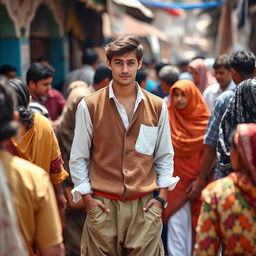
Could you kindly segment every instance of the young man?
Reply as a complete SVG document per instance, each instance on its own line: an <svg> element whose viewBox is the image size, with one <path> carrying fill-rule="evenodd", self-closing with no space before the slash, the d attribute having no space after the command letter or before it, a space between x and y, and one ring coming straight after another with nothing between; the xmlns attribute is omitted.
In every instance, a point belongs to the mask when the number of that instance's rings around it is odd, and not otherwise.
<svg viewBox="0 0 256 256"><path fill-rule="evenodd" d="M204 100L206 103L210 112L212 112L216 98L222 93L227 90L234 90L236 84L232 81L231 72L230 59L228 55L220 55L215 61L213 66L215 73L215 77L218 83L212 85L208 87L204 90L203 95Z"/></svg>
<svg viewBox="0 0 256 256"><path fill-rule="evenodd" d="M1 111L0 120L0 162L3 167L7 178L11 193L19 224L29 255L53 256L52 255L64 256L65 252L63 244L61 224L60 223L55 196L47 173L39 167L21 158L10 155L5 149L8 139L15 135L18 127L17 123L13 119L15 116L18 120L18 114L14 112L14 98L15 96L10 87L4 80L0 79L0 107ZM11 251L8 255L22 255L22 252ZM12 241L6 240L6 247ZM11 236L9 239L12 240Z"/></svg>
<svg viewBox="0 0 256 256"><path fill-rule="evenodd" d="M204 139L205 146L200 169L200 173L198 177L190 186L187 191L188 195L188 198L192 199L200 195L201 191L206 185L212 172L215 170L215 178L220 178L220 170L218 166L218 161L216 165L216 158L217 148L219 137L219 129L222 118L230 103L235 94L234 90L229 90L222 93L215 101L214 108L209 121ZM238 51L231 54L230 58L231 72L232 78L237 86L243 81L253 77L253 73L255 68L255 57L252 52L242 51Z"/></svg>
<svg viewBox="0 0 256 256"><path fill-rule="evenodd" d="M172 178L173 168L173 153L166 105L163 100L141 89L135 81L136 74L142 63L142 46L137 38L132 36L121 36L112 40L106 47L107 64L112 71L113 79L108 86L84 99L79 104L76 116L75 134L71 150L70 165L70 170L75 187L72 192L75 203L82 198L87 212L87 217L84 227L81 246L81 255L146 255L151 256L164 255L161 239L162 224L161 219L162 209L167 206L167 189L173 189L180 178ZM153 198L152 191L158 188L158 197Z"/></svg>
<svg viewBox="0 0 256 256"><path fill-rule="evenodd" d="M99 90L108 85L112 78L111 70L108 69L106 65L99 65L96 69L93 83L89 88L83 81L76 81L72 83L69 87L69 89L73 88L68 97L67 102L64 108L63 112L55 129L55 131L59 144L61 150L62 156L64 163L64 168L69 171L68 162L70 158L70 152L73 139L74 135L75 121L75 116L77 107L79 103L83 98L88 96L94 92ZM64 233L66 250L68 255L76 256L80 256L80 242L84 223L86 215L84 209L82 200L76 204L73 203L71 194L71 190L74 186L69 176L64 182L65 190L65 196L66 194L68 208L65 215L65 228Z"/></svg>
<svg viewBox="0 0 256 256"><path fill-rule="evenodd" d="M51 120L54 121L60 116L65 105L66 101L60 92L52 88L53 74L53 70L50 66L39 63L33 63L27 72L26 77L27 84L29 88L32 97L31 104L28 106L35 111L47 116L47 113L45 113L45 109L40 106L44 106L48 110ZM40 104L35 104L35 102L38 103Z"/></svg>

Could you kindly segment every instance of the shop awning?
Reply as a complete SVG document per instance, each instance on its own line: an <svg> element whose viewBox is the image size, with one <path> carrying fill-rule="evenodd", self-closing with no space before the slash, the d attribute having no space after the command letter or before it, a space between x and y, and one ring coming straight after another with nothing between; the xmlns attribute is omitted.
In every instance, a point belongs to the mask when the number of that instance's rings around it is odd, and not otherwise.
<svg viewBox="0 0 256 256"><path fill-rule="evenodd" d="M153 14L151 10L146 7L138 0L111 0L116 4L121 5L126 7L126 13L139 20L148 22L152 21L153 17Z"/></svg>
<svg viewBox="0 0 256 256"><path fill-rule="evenodd" d="M182 9L187 10L196 9L200 9L211 8L220 6L224 4L224 1L222 0L205 2L191 3L173 3L163 2L159 0L149 1L151 0L140 0L140 2L144 5L152 8L167 9Z"/></svg>
<svg viewBox="0 0 256 256"><path fill-rule="evenodd" d="M110 17L108 13L104 13L103 16L103 33L104 37L109 38L110 38L118 34L126 34L135 35L140 37L155 36L161 40L165 42L170 43L170 39L168 35L163 32L155 27L147 23L139 21L130 16L125 14L123 18L123 31L118 33L112 33L111 26L111 22Z"/></svg>
<svg viewBox="0 0 256 256"><path fill-rule="evenodd" d="M135 18L142 21L147 22L151 22L153 18L153 14L151 10L145 6L138 0L109 0L105 1L101 0L79 0L77 1L84 2L88 8L91 8L100 11L106 11L107 7L106 6L107 1L111 1L115 4L125 7L125 12Z"/></svg>

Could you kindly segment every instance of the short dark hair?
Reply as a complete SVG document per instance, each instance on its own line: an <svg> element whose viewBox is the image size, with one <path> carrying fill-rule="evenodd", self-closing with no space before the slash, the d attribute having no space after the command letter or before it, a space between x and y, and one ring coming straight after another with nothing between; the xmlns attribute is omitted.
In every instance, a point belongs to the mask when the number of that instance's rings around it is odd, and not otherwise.
<svg viewBox="0 0 256 256"><path fill-rule="evenodd" d="M166 82L171 86L176 82L179 80L179 71L177 67L173 65L167 65L163 67L162 67L158 74L159 78Z"/></svg>
<svg viewBox="0 0 256 256"><path fill-rule="evenodd" d="M36 62L34 63L33 63L27 72L26 77L26 81L28 86L29 84L29 82L32 81L36 83L37 82L43 79L47 79L48 78L53 77L54 72L52 68L50 67L37 62Z"/></svg>
<svg viewBox="0 0 256 256"><path fill-rule="evenodd" d="M188 66L190 62L190 60L185 58L181 58L177 60L177 65L179 68Z"/></svg>
<svg viewBox="0 0 256 256"><path fill-rule="evenodd" d="M148 75L148 73L143 69L139 69L137 72L136 77L135 79L138 84L140 84L142 81L146 80L146 79Z"/></svg>
<svg viewBox="0 0 256 256"><path fill-rule="evenodd" d="M50 62L48 58L43 56L42 56L38 58L37 57L36 62L40 62L38 63L43 62L48 62L49 63Z"/></svg>
<svg viewBox="0 0 256 256"><path fill-rule="evenodd" d="M17 100L17 105L16 109L18 110L20 118L20 122L28 129L32 127L34 123L34 118L33 120L34 114L34 113L32 110L28 109L28 106L30 98L30 93L28 87L25 82L22 81L18 79L10 79L8 83L11 88L12 86L12 88L16 94Z"/></svg>
<svg viewBox="0 0 256 256"><path fill-rule="evenodd" d="M255 65L255 56L252 52L248 51L235 51L237 52L233 52L230 56L230 60L231 68L235 69L237 72L243 75L251 75L254 73Z"/></svg>
<svg viewBox="0 0 256 256"><path fill-rule="evenodd" d="M155 67L155 70L158 75L159 72L164 66L169 65L168 63L158 62Z"/></svg>
<svg viewBox="0 0 256 256"><path fill-rule="evenodd" d="M0 72L1 75L5 75L5 76L10 72L15 72L18 70L14 67L9 65L3 65L2 67L1 65Z"/></svg>
<svg viewBox="0 0 256 256"><path fill-rule="evenodd" d="M18 124L17 122L13 120L14 110L16 102L15 94L14 93L10 87L8 86L7 81L4 77L0 78L0 107L1 111L0 120L0 142L2 142L12 137L16 134L18 128Z"/></svg>
<svg viewBox="0 0 256 256"><path fill-rule="evenodd" d="M94 76L94 80L93 83L96 84L100 83L101 82L106 78L109 78L110 81L112 78L112 71L105 65L101 64L96 68Z"/></svg>
<svg viewBox="0 0 256 256"><path fill-rule="evenodd" d="M98 55L96 51L92 48L85 48L83 54L82 60L83 64L92 65L98 60Z"/></svg>
<svg viewBox="0 0 256 256"><path fill-rule="evenodd" d="M214 63L213 68L216 69L223 67L228 70L232 69L231 68L230 58L229 55L225 54L222 55L218 56L220 57L217 57Z"/></svg>
<svg viewBox="0 0 256 256"><path fill-rule="evenodd" d="M111 40L111 41L105 48L106 56L109 62L111 62L112 58L115 56L120 56L130 52L135 52L138 62L142 59L143 53L143 47L138 37L129 35L123 35L115 37Z"/></svg>

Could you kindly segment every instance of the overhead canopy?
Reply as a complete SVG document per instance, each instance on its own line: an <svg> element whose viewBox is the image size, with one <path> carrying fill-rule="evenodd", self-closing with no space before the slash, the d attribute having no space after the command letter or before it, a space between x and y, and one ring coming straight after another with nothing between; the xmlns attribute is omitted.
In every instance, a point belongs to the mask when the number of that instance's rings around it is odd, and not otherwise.
<svg viewBox="0 0 256 256"><path fill-rule="evenodd" d="M175 3L163 2L159 0L150 1L148 0L140 0L140 1L143 5L148 6L152 8L171 9L184 9L188 10L195 9L199 9L210 8L220 6L224 4L224 1L220 0L207 2L201 3L203 2L197 3ZM129 2L129 1L130 0L126 1Z"/></svg>
<svg viewBox="0 0 256 256"><path fill-rule="evenodd" d="M111 0L116 4L121 5L126 7L126 13L132 16L137 19L148 22L152 21L153 17L153 14L151 10L146 7L138 0Z"/></svg>
<svg viewBox="0 0 256 256"><path fill-rule="evenodd" d="M123 18L123 31L118 33L119 34L126 34L135 35L140 37L155 36L161 40L165 42L170 43L170 39L168 35L163 32L155 27L147 23L138 21L130 16L125 14ZM117 33L113 33L112 34L110 17L108 13L104 13L103 16L103 33L104 37L109 38L113 37L113 36L117 35Z"/></svg>
<svg viewBox="0 0 256 256"><path fill-rule="evenodd" d="M105 0L107 1L101 0L79 0L77 1L84 2L88 8L91 8L100 11L106 11L108 2L112 2L120 6L125 7L125 12L135 18L139 20L147 22L151 22L153 18L153 14L151 10L145 6L138 0Z"/></svg>

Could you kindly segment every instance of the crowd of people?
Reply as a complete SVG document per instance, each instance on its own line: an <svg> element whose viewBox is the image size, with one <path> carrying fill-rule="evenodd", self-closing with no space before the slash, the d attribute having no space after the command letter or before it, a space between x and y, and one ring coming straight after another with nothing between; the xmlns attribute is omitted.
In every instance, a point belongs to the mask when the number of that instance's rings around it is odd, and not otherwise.
<svg viewBox="0 0 256 256"><path fill-rule="evenodd" d="M5 64L0 70L0 214L0 255L84 256L123 255L171 256L256 255L255 233L256 223L256 57L251 51L236 51L218 56L215 60L212 69L208 67L203 57L196 57L192 60L183 59L175 63L158 63L153 66L143 61L143 46L137 37L126 35L114 38L105 48L106 63L100 63L97 51L87 48L82 56L83 66L67 75L61 92L52 88L54 70L47 59L41 58L28 69L25 81L16 77L16 69Z"/></svg>

